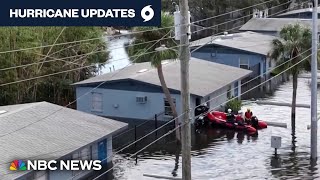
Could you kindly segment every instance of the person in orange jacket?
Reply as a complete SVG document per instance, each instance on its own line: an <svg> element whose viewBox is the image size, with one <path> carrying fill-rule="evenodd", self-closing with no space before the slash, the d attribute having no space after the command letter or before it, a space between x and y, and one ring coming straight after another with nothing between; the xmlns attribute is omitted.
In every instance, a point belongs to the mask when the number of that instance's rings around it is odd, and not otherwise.
<svg viewBox="0 0 320 180"><path fill-rule="evenodd" d="M253 116L253 114L251 110L250 109L249 107L245 113L245 120L247 123L251 122L251 120Z"/></svg>

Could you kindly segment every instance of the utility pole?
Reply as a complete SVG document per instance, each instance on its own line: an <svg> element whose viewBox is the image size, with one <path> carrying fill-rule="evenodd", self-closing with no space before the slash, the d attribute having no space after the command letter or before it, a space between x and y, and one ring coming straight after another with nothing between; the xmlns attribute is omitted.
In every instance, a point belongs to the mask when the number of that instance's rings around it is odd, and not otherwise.
<svg viewBox="0 0 320 180"><path fill-rule="evenodd" d="M313 5L313 21L312 42L312 52L311 73L312 78L311 82L311 159L317 159L317 68L318 70L317 61L318 41L318 0L314 0Z"/></svg>
<svg viewBox="0 0 320 180"><path fill-rule="evenodd" d="M182 107L183 105L182 112L184 113L182 117L181 137L182 149L182 180L191 180L191 133L190 110L190 104L189 81L189 68L190 54L189 41L190 31L189 33L190 21L188 0L179 0L180 12L180 51L181 85L181 89Z"/></svg>

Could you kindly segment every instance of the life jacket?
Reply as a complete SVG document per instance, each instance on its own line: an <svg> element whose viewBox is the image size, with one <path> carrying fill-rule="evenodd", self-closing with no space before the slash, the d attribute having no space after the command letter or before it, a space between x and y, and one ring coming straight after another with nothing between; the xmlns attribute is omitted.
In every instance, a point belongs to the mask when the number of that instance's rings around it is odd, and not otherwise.
<svg viewBox="0 0 320 180"><path fill-rule="evenodd" d="M245 116L247 119L251 119L251 118L253 115L254 114L250 111L251 112L247 112L249 111L245 112Z"/></svg>

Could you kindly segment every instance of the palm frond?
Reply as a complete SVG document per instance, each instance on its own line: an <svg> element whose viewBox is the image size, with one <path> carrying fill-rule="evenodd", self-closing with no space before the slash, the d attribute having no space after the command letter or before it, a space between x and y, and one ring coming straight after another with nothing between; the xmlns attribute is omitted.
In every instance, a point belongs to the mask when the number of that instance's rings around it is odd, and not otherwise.
<svg viewBox="0 0 320 180"><path fill-rule="evenodd" d="M158 52L154 50L164 44L168 48L176 46L175 42L173 40L170 36L171 36L170 32L172 31L172 28L157 29L160 27L138 27L133 30L138 31L144 31L146 32L136 34L134 42L127 49L129 56L137 56L133 58L132 57L131 61L135 59L135 62L151 62L152 66L156 66L160 64L162 60L169 59L173 59L177 56L175 50L169 50ZM165 13L161 13L161 27L170 27L174 25L174 19L172 15ZM159 41L159 39L163 39Z"/></svg>
<svg viewBox="0 0 320 180"><path fill-rule="evenodd" d="M280 32L280 39L273 39L272 44L271 58L277 61L277 64L281 64L286 63L277 69L278 71L286 69L292 67L291 71L291 73L298 73L302 70L307 68L310 63L306 61L297 65L295 64L304 58L308 53L300 54L304 52L310 50L311 44L311 33L310 29L308 29L299 24L292 24L284 27ZM294 65L296 66L291 67Z"/></svg>

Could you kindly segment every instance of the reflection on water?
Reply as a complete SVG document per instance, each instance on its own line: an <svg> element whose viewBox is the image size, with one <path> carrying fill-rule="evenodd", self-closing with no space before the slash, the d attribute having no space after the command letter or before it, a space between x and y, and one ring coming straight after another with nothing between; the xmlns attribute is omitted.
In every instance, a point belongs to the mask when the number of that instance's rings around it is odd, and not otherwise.
<svg viewBox="0 0 320 180"><path fill-rule="evenodd" d="M310 122L310 110L305 108L297 108L296 121L296 141L295 146L292 146L290 111L290 107L283 107L263 105L259 105L252 103L243 108L250 107L259 119L277 122L283 122L288 124L288 128L268 127L267 129L259 131L259 135L255 137L248 135L244 133L220 129L204 129L197 133L193 130L192 139L192 173L193 179L315 179L319 178L319 164L310 160L310 131L306 129ZM123 159L133 152L127 152L115 158L114 161L119 163L120 168L116 168L114 173L115 179L137 179L141 180L150 178L144 177L143 174L152 174L166 176L174 176L181 177L181 155L177 154L176 146L173 140L175 136L170 136L160 141L139 155L137 164L135 164L135 159L129 160ZM267 98L268 101L273 101L290 102L292 94L292 83L287 83L280 86L279 90L271 97ZM310 104L310 91L307 79L299 79L297 103L302 104ZM274 149L271 148L271 141L270 139L272 135L282 136L282 147L278 151L278 155L274 155ZM142 143L138 148L144 147Z"/></svg>

